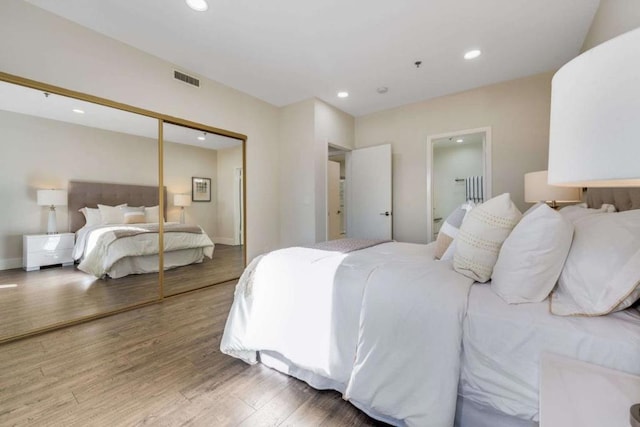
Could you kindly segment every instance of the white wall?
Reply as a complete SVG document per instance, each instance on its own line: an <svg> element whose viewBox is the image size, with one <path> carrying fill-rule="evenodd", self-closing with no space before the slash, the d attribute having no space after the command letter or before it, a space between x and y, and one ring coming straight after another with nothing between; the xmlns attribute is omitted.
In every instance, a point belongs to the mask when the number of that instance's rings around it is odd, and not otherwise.
<svg viewBox="0 0 640 427"><path fill-rule="evenodd" d="M479 142L459 145L454 144L444 147L434 147L433 170L434 190L433 194L434 204L434 218L439 217L444 218L438 225L442 224L448 215L466 200L466 189L465 182L455 182L456 178L463 179L469 176L483 176L483 144ZM438 229L434 227L434 233Z"/></svg>
<svg viewBox="0 0 640 427"><path fill-rule="evenodd" d="M546 169L548 154L548 142L550 103L550 85L552 72L533 76L408 105L356 118L355 148L392 143L393 161L393 215L394 238L403 241L427 243L426 184L426 136L490 126L492 129L492 182L494 195L508 191L520 209L524 209L523 182L524 173Z"/></svg>
<svg viewBox="0 0 640 427"><path fill-rule="evenodd" d="M2 71L178 117L248 135L247 148L247 249L249 260L260 253L279 247L279 229L278 120L278 108L241 92L207 79L201 79L201 89L192 88L173 79L174 66L170 63L59 17L20 0L3 0L0 4L0 58Z"/></svg>
<svg viewBox="0 0 640 427"><path fill-rule="evenodd" d="M314 99L314 136L315 142L313 154L315 162L315 241L318 242L327 240L328 232L327 172L328 144L348 149L354 149L355 121L354 117L320 100Z"/></svg>
<svg viewBox="0 0 640 427"><path fill-rule="evenodd" d="M70 180L146 185L158 185L157 140L108 131L0 110L0 123L2 147L2 166L0 170L0 196L4 202L0 214L0 269L21 267L22 263L22 235L46 232L47 208L36 205L36 193L38 189L51 188L66 189ZM216 151L166 142L165 153L169 160L165 162L165 185L168 191L167 220L174 221L179 220L179 211L172 203L174 193L190 193L192 174L212 177L214 183L216 179ZM216 212L212 203L195 203L187 211L190 222L200 224L210 236L215 236L217 223ZM58 230L63 233L69 230L68 211L66 207L57 207Z"/></svg>
<svg viewBox="0 0 640 427"><path fill-rule="evenodd" d="M216 201L217 213L217 222L216 233L212 237L215 243L234 244L235 236L235 228L234 217L235 213L234 202L235 170L242 167L242 146L217 150L217 197Z"/></svg>
<svg viewBox="0 0 640 427"><path fill-rule="evenodd" d="M636 0L601 0L600 4L588 33L583 44L582 51L585 51L614 37L631 30L640 27L640 1Z"/></svg>

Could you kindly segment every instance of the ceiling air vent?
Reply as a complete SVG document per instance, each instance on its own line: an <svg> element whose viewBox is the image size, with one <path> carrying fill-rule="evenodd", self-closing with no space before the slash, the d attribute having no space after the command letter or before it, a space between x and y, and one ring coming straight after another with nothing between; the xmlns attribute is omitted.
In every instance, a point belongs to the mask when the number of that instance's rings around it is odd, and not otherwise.
<svg viewBox="0 0 640 427"><path fill-rule="evenodd" d="M185 83L196 87L200 87L200 80L194 77L181 72L176 70L174 70L174 78L180 81Z"/></svg>

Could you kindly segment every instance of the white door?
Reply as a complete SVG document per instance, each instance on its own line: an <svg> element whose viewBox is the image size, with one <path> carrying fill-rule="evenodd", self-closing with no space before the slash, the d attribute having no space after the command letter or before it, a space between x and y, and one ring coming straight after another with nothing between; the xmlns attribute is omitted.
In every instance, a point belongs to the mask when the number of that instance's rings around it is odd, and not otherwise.
<svg viewBox="0 0 640 427"><path fill-rule="evenodd" d="M353 238L384 239L392 239L392 156L390 143L383 145L353 150L348 154L347 169L348 212L347 235Z"/></svg>
<svg viewBox="0 0 640 427"><path fill-rule="evenodd" d="M328 161L328 180L327 184L328 202L328 224L329 240L333 240L341 238L341 219L340 196L340 163L333 161Z"/></svg>

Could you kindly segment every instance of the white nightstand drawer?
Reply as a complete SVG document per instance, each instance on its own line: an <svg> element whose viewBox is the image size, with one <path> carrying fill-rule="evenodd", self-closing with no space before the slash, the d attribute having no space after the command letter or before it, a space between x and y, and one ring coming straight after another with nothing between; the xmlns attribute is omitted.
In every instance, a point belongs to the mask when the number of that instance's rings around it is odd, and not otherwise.
<svg viewBox="0 0 640 427"><path fill-rule="evenodd" d="M74 245L74 234L70 233L61 233L63 234L47 235L30 235L24 236L24 243L27 251L31 252L48 251L52 251L64 249L73 249Z"/></svg>
<svg viewBox="0 0 640 427"><path fill-rule="evenodd" d="M27 262L25 266L27 268L44 266L58 264L67 264L73 262L72 249L62 249L64 250L33 252L27 257Z"/></svg>

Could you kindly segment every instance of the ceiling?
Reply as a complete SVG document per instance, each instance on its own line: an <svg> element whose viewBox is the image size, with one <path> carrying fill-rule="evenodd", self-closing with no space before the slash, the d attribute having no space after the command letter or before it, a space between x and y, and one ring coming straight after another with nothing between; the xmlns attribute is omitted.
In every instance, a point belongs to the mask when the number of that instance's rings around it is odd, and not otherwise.
<svg viewBox="0 0 640 427"><path fill-rule="evenodd" d="M0 82L0 110L9 111L74 124L154 139L158 138L158 120L153 118L132 113L76 99L54 94L46 94L41 91L5 82ZM201 131L181 126L165 124L163 131L163 139L167 141L217 150L242 145L241 141L220 135L212 134L206 134ZM84 113L77 113L73 110L79 110ZM204 136L204 140L197 139Z"/></svg>
<svg viewBox="0 0 640 427"><path fill-rule="evenodd" d="M204 12L196 12L188 8L183 0L25 0L30 3L178 65L182 69L217 81L279 106L317 97L355 116L499 82L557 69L578 54L599 4L599 0L328 0L314 2L295 0L207 0L210 8ZM475 60L467 61L462 58L464 52L475 47L484 53ZM338 99L336 93L343 90L351 93L348 98ZM378 94L376 88L388 87L388 93ZM416 69L414 61L422 61L422 65Z"/></svg>

